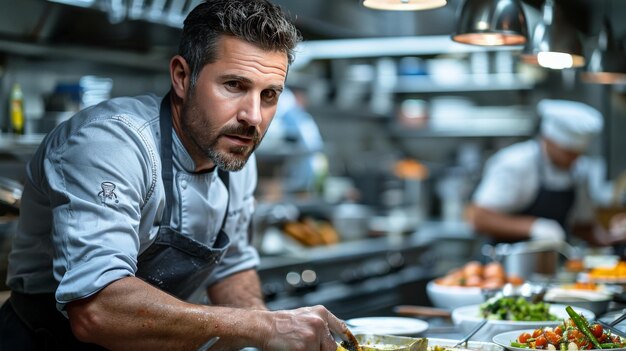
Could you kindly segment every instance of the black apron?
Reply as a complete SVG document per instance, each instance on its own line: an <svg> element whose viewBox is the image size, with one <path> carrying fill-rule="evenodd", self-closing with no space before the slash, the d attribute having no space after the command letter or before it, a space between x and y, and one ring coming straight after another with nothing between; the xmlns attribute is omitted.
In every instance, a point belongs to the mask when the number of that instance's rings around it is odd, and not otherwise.
<svg viewBox="0 0 626 351"><path fill-rule="evenodd" d="M546 187L544 183L544 170L542 157L543 154L541 149L537 158L539 177L539 187L537 195L533 202L523 210L512 215L525 215L550 219L557 221L563 228L566 228L566 220L575 200L576 194L574 185L561 190L551 190ZM520 242L525 240L512 240L508 241L504 240L497 241L493 240L491 244Z"/></svg>
<svg viewBox="0 0 626 351"><path fill-rule="evenodd" d="M158 288L182 299L186 299L201 286L222 259L230 243L229 237L224 231L228 210L227 204L224 220L213 246L210 247L178 232L170 227L171 207L173 200L172 126L169 94L164 97L160 107L160 120L162 175L166 197L166 205L160 228L154 243L139 256L136 276ZM43 294L27 294L12 292L10 299L0 308L0 350L61 350L65 351L82 350L105 350L96 345L79 342L73 335L68 321L56 308L56 301L53 293ZM218 175L228 190L229 184L229 173L218 169Z"/></svg>
<svg viewBox="0 0 626 351"><path fill-rule="evenodd" d="M166 206L159 232L155 241L146 251L139 256L136 276L161 289L183 299L189 298L192 293L198 289L222 259L230 243L230 240L224 229L228 213L228 200L224 218L216 239L212 248L180 233L170 227L171 211L170 205L173 201L172 131L170 97L168 93L163 99L160 110L162 177L166 196ZM229 173L218 169L218 175L228 190L229 184Z"/></svg>

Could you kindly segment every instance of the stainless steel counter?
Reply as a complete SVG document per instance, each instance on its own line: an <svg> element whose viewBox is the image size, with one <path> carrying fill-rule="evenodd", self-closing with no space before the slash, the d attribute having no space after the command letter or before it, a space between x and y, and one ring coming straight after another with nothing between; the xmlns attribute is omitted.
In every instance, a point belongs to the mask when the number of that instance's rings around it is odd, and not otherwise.
<svg viewBox="0 0 626 351"><path fill-rule="evenodd" d="M426 222L414 233L400 237L384 237L345 242L333 246L305 250L295 255L268 257L262 257L259 270L269 309L281 309L323 304L339 317L346 319L362 316L381 315L393 315L393 306L402 304L430 305L424 288L428 281L467 261L474 252L475 240L469 227L461 223Z"/></svg>

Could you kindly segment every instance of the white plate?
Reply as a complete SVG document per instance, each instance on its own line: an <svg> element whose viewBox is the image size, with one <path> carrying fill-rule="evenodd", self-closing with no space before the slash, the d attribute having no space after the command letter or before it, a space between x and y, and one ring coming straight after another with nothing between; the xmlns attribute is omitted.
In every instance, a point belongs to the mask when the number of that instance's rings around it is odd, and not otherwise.
<svg viewBox="0 0 626 351"><path fill-rule="evenodd" d="M562 320L569 317L565 309L566 305L556 304L550 304L549 311L557 317L557 320L551 321L519 321L497 320L489 320L487 324L472 337L473 340L486 341L491 341L494 336L500 333L516 329L528 329L539 328L549 326L555 326L562 322ZM452 322L459 327L463 333L468 332L474 328L483 319L480 315L480 305L471 305L457 308L452 311ZM589 310L573 306L572 307L576 312L583 315L587 320L595 320L595 314Z"/></svg>
<svg viewBox="0 0 626 351"><path fill-rule="evenodd" d="M356 318L345 321L354 334L367 334L390 335L413 335L418 334L428 329L428 323L419 319L404 317L365 317L361 318Z"/></svg>
<svg viewBox="0 0 626 351"><path fill-rule="evenodd" d="M560 323L565 318L569 317L565 309L567 305L557 304L550 304L549 310L551 314L555 315L557 319L553 321L521 321L499 320L489 320L489 324L498 325L506 325L517 328L531 328L537 325L545 324L556 325ZM480 315L480 305L471 305L454 309L452 313L452 319L458 321L467 321L475 323L479 323L483 319ZM592 311L585 309L573 306L573 308L578 314L582 314L587 320L594 320L596 316Z"/></svg>
<svg viewBox="0 0 626 351"><path fill-rule="evenodd" d="M494 336L492 340L495 344L499 345L509 350L516 351L529 351L529 348L521 348L515 347L510 345L512 341L516 341L518 336L524 332L532 333L535 330L531 329L526 330L518 330L501 333ZM609 350L613 351L626 351L626 348L615 348ZM586 351L591 351L590 349Z"/></svg>

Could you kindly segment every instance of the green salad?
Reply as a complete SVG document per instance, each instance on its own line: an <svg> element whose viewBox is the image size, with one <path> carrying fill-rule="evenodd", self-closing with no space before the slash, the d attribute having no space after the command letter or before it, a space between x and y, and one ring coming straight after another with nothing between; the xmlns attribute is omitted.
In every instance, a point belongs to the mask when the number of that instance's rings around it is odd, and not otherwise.
<svg viewBox="0 0 626 351"><path fill-rule="evenodd" d="M521 297L493 297L481 304L479 309L482 317L487 319L494 320L523 321L549 321L556 320L559 318L549 311L550 305L544 302L532 303Z"/></svg>

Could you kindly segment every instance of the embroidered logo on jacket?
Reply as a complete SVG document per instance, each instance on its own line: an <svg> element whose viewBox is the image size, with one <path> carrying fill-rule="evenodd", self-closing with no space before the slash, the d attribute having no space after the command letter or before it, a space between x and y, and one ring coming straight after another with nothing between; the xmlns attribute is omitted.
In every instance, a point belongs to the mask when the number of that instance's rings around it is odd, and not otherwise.
<svg viewBox="0 0 626 351"><path fill-rule="evenodd" d="M101 199L102 203L106 203L108 199L109 200L114 200L115 203L118 203L119 201L115 192L116 187L114 183L106 181L101 183L101 188L102 190L97 194Z"/></svg>

